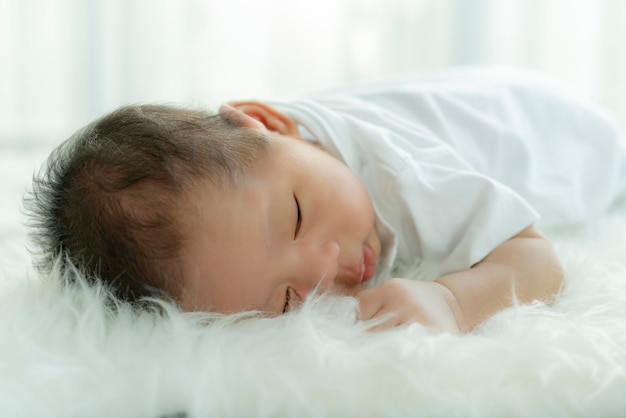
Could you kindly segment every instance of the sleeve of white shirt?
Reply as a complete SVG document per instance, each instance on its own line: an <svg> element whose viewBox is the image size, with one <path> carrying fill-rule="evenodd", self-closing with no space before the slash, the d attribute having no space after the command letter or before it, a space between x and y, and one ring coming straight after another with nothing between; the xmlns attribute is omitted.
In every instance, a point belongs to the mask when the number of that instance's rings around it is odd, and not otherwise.
<svg viewBox="0 0 626 418"><path fill-rule="evenodd" d="M387 82L350 87L337 92L373 105L395 114L397 119L415 123L439 140L447 144L473 169L513 189L541 214L541 225L548 226L584 221L602 214L617 196L623 195L626 187L626 153L622 136L615 122L608 113L591 103L574 96L553 80L535 73L509 69L465 69L434 73L429 76L414 76Z"/></svg>

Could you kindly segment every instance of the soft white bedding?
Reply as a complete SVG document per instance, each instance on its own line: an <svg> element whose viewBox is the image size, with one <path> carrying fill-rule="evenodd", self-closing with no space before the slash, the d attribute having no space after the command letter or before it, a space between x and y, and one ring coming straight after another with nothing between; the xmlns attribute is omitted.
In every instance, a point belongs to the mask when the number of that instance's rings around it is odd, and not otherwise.
<svg viewBox="0 0 626 418"><path fill-rule="evenodd" d="M39 278L32 272L19 210L21 195L46 149L3 148L0 160L1 189L0 237L0 416L25 417L294 416L450 416L615 417L626 415L626 227L626 204L597 223L550 232L567 269L567 284L553 308L539 304L508 309L493 318L469 336L431 335L419 326L377 334L365 332L363 324L355 323L351 301L323 301L306 305L303 310L278 319L219 319L207 325L204 318L169 309L166 319L150 313L136 314L123 307L116 311L104 307L104 293L92 289L62 289L55 277Z"/></svg>

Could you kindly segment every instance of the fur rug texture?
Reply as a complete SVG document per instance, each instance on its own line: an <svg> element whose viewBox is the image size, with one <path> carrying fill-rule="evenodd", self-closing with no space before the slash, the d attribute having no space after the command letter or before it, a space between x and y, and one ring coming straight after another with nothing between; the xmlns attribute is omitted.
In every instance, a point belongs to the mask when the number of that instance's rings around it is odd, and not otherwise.
<svg viewBox="0 0 626 418"><path fill-rule="evenodd" d="M32 270L19 208L21 196L42 153L3 151L0 160L2 200L0 208L0 416L12 417L352 417L372 416L389 417L626 417L626 204L594 223L549 232L566 268L566 285L553 306L536 304L505 309L468 335L432 335L419 325L380 333L367 333L365 324L355 321L354 300L327 298L309 300L301 310L273 320L250 316L224 317L183 313L171 306L163 304L164 316L154 312L136 312L111 300L104 290L83 285L64 287L58 275L39 277Z"/></svg>

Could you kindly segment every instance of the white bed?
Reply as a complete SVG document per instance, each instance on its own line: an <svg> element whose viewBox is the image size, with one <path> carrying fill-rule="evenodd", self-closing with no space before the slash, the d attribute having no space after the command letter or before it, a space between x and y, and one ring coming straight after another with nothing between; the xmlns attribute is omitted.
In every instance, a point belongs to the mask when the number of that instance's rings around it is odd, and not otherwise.
<svg viewBox="0 0 626 418"><path fill-rule="evenodd" d="M31 266L20 209L22 194L48 147L4 146L0 158L1 193L0 208L0 415L10 417L71 417L342 416L450 416L617 417L626 414L626 204L599 222L550 232L568 272L565 288L553 308L538 304L504 310L470 335L431 335L419 326L377 334L365 332L363 324L355 322L351 300L320 301L279 319L218 319L206 325L206 318L169 309L166 319L150 313L136 314L124 307L114 312L102 302L106 294L87 288L63 289L56 277L38 278Z"/></svg>

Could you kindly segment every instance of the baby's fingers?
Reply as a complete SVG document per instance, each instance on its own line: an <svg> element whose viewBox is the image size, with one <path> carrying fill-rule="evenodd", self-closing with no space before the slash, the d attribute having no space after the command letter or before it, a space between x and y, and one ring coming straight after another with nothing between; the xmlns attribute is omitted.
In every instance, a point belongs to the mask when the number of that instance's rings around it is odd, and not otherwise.
<svg viewBox="0 0 626 418"><path fill-rule="evenodd" d="M398 327L404 323L401 317L397 312L393 311L381 310L378 314L374 316L371 320L375 325L371 326L368 331L376 332Z"/></svg>
<svg viewBox="0 0 626 418"><path fill-rule="evenodd" d="M367 289L358 293L356 297L359 302L360 310L359 319L366 321L370 320L375 324L368 331L380 331L398 326L402 323L400 316L387 304L385 302L383 295L376 289Z"/></svg>
<svg viewBox="0 0 626 418"><path fill-rule="evenodd" d="M364 320L368 320L374 317L383 308L384 304L384 300L379 293L376 288L371 288L360 291L355 297L359 303L359 319Z"/></svg>

